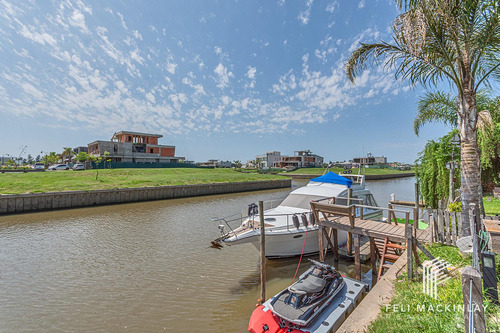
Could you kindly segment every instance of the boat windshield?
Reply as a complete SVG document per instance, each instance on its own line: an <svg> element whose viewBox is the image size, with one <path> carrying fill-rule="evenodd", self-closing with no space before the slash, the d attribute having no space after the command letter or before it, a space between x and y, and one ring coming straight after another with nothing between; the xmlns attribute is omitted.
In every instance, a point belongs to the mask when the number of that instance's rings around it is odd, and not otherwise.
<svg viewBox="0 0 500 333"><path fill-rule="evenodd" d="M298 207L296 208L310 209L310 202L314 200L324 199L326 197L322 196L313 195L299 194L295 194L291 193L279 206Z"/></svg>

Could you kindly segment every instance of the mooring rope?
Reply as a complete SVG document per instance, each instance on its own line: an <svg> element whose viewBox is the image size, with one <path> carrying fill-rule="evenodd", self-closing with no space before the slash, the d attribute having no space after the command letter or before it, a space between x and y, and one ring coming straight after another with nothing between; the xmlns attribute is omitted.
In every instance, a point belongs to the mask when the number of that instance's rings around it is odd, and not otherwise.
<svg viewBox="0 0 500 333"><path fill-rule="evenodd" d="M306 230L303 245L301 254L294 276L290 285L292 285L296 277L301 264L301 262L303 255L305 247L307 237L308 229L306 226Z"/></svg>

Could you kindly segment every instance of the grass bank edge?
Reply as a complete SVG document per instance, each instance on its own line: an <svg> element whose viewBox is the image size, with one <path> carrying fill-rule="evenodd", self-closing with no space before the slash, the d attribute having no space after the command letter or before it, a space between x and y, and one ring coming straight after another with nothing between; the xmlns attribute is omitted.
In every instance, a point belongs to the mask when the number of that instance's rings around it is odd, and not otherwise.
<svg viewBox="0 0 500 333"><path fill-rule="evenodd" d="M161 186L178 185L191 185L215 183L228 183L286 179L285 177L277 175L251 174L237 172L230 169L203 169L170 168L166 169L111 169L99 170L99 176L96 181L96 170L76 171L59 171L35 173L10 173L0 174L0 194L17 194L96 190Z"/></svg>

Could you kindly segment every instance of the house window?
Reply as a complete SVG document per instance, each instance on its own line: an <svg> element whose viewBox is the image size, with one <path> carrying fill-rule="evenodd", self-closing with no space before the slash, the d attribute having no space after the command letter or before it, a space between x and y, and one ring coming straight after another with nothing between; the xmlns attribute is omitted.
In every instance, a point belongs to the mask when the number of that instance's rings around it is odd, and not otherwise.
<svg viewBox="0 0 500 333"><path fill-rule="evenodd" d="M150 153L153 153L154 152L153 148L150 148Z"/></svg>

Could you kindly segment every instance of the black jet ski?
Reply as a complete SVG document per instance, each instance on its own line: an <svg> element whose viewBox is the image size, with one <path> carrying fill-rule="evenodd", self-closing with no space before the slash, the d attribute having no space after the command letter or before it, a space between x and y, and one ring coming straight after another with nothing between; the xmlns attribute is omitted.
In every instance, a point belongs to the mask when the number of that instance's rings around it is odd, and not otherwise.
<svg viewBox="0 0 500 333"><path fill-rule="evenodd" d="M328 306L338 293L343 289L345 282L340 273L336 271L334 267L327 264L313 260L310 260L313 264L311 268L295 283L275 296L273 300L270 302L269 307L274 314L289 324L293 324L299 326L307 326L310 322L314 320L321 311Z"/></svg>

